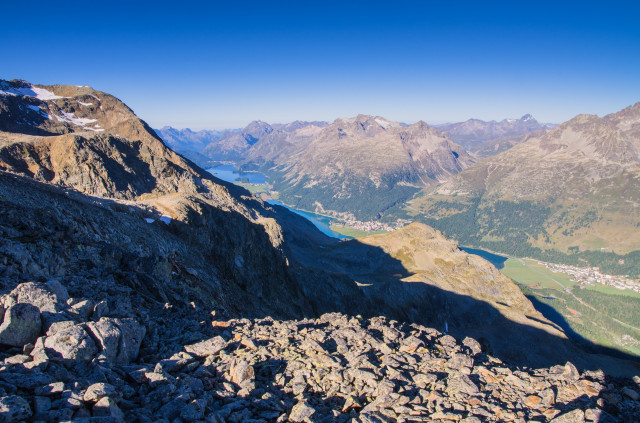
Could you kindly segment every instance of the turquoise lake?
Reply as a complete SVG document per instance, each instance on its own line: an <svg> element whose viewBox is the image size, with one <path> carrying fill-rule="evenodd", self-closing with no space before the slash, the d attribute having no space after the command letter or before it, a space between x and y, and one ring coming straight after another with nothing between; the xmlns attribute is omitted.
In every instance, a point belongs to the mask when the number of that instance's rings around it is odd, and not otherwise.
<svg viewBox="0 0 640 423"><path fill-rule="evenodd" d="M246 182L254 184L262 184L267 181L267 177L261 173L255 172L244 172L240 171L233 165L224 164L226 165L220 165L206 170L218 178L227 182L236 183L241 182L241 180L246 178Z"/></svg>
<svg viewBox="0 0 640 423"><path fill-rule="evenodd" d="M261 184L266 183L267 177L261 173L255 172L241 172L233 165L227 164L218 166L206 170L218 178L231 183L237 183L241 181L241 178L246 178L248 183L257 184ZM328 236L340 239L352 239L348 237L331 230L330 226L333 219L329 217L310 212L292 208L276 200L268 200L267 203L282 206L299 215L305 218L315 225L321 232Z"/></svg>

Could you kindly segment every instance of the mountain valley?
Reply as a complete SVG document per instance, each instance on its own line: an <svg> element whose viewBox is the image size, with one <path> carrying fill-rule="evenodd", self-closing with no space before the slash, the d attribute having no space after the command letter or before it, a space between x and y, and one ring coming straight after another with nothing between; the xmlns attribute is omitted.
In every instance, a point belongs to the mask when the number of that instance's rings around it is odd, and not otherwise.
<svg viewBox="0 0 640 423"><path fill-rule="evenodd" d="M91 88L60 85L44 86L16 80L0 82L0 304L4 317L0 330L0 414L6 421L351 421L355 422L551 420L562 421L628 421L640 412L640 386L636 357L595 355L578 349L562 328L539 312L520 288L485 260L459 250L458 244L424 223L413 223L393 232L342 241L324 235L303 218L279 206L269 205L239 186L219 180L168 147L152 129L117 98ZM638 157L637 106L604 118L580 117L481 162L443 133L421 122L406 127L374 116L273 126L257 121L242 130L202 135L176 134L175 148L185 136L204 146L205 135L219 138L196 152L214 161L239 161L245 168L263 171L287 205L374 220L414 196L408 212L443 221L476 200L479 211L520 197L553 210L558 206L542 194L552 188L567 199L562 205L575 227L567 243L554 233L572 229L567 220L538 218L537 225L549 225L548 239L533 230L525 242L560 248L592 242L580 227L588 220L595 229L620 218L621 233L633 231ZM534 155L555 159L541 176L526 167L513 174L516 154ZM562 184L548 187L551 172L561 172L571 161L576 181L563 175ZM603 242L619 245L617 253L633 252L633 240L601 236ZM592 220L583 205L595 199L608 201ZM431 199L453 198L451 207L436 209ZM591 189L584 192L576 180L588 177ZM488 229L481 233L487 240L501 235ZM488 179L508 181L489 189ZM622 180L625 191L615 191Z"/></svg>

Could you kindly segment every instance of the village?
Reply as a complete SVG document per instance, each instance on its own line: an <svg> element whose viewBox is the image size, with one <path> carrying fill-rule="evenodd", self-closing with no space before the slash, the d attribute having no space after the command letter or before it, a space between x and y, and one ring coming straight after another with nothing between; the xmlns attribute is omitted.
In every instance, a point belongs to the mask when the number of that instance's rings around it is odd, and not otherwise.
<svg viewBox="0 0 640 423"><path fill-rule="evenodd" d="M378 221L367 221L365 222L356 220L352 218L343 219L345 224L343 225L355 229L368 232L380 231L380 230L389 232L397 229L392 226Z"/></svg>
<svg viewBox="0 0 640 423"><path fill-rule="evenodd" d="M632 280L622 276L615 276L602 274L597 267L589 267L583 268L567 265L542 262L537 262L544 265L551 271L564 273L570 275L572 280L577 282L579 286L584 287L596 284L601 284L623 290L631 290L640 293L640 282Z"/></svg>

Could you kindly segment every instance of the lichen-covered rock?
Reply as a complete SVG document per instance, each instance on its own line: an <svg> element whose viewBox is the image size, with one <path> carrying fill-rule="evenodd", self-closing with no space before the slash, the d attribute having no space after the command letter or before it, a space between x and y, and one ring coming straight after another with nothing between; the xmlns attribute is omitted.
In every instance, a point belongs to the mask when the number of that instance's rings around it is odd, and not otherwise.
<svg viewBox="0 0 640 423"><path fill-rule="evenodd" d="M293 408L289 416L289 420L292 422L297 423L308 421L308 419L317 411L313 407L309 406L306 402L298 402Z"/></svg>
<svg viewBox="0 0 640 423"><path fill-rule="evenodd" d="M42 325L39 309L35 306L27 303L19 303L8 308L4 314L4 319L0 328L0 344L22 347L26 344L35 342L40 334Z"/></svg>
<svg viewBox="0 0 640 423"><path fill-rule="evenodd" d="M240 359L233 362L230 369L231 381L235 383L245 389L252 390L255 386L255 375L253 367L245 361Z"/></svg>
<svg viewBox="0 0 640 423"><path fill-rule="evenodd" d="M62 310L64 307L64 302L60 303L58 297L50 289L47 285L33 282L27 282L18 285L9 295L10 300L9 301L13 303L28 303L38 307L41 312L55 313ZM54 289L58 289L57 288L54 284Z"/></svg>
<svg viewBox="0 0 640 423"><path fill-rule="evenodd" d="M58 332L54 335L46 338L43 343L46 350L51 350L64 359L87 361L92 360L99 351L94 342L81 325L76 325Z"/></svg>

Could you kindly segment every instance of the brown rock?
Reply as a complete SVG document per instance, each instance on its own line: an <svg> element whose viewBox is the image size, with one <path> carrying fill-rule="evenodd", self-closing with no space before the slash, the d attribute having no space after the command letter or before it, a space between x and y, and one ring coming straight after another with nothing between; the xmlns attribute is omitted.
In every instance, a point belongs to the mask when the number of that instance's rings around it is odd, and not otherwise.
<svg viewBox="0 0 640 423"><path fill-rule="evenodd" d="M542 398L536 395L529 395L523 401L526 406L530 408L537 408L537 407L541 402Z"/></svg>

